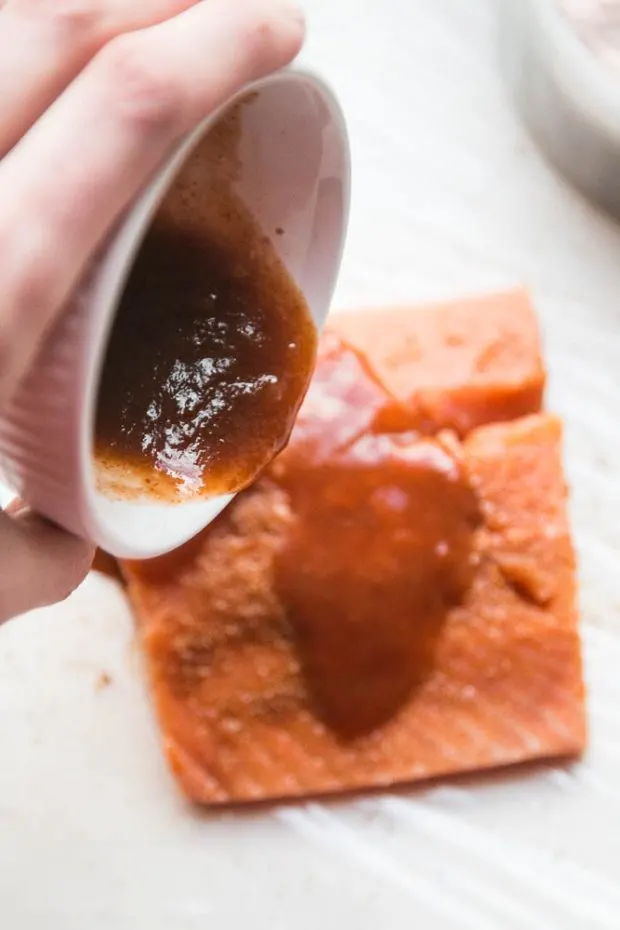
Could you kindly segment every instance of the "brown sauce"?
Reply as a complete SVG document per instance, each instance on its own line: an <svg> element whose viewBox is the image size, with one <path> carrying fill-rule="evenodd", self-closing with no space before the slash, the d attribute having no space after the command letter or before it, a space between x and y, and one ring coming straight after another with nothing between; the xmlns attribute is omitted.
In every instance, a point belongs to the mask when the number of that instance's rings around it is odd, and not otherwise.
<svg viewBox="0 0 620 930"><path fill-rule="evenodd" d="M347 451L293 481L290 488L295 524L286 544L280 549L275 568L276 589L296 636L305 679L317 713L330 728L348 739L369 732L394 716L433 668L435 651L447 613L466 593L475 573L474 540L479 518L478 505L463 463L437 440L384 436L364 436Z"/></svg>
<svg viewBox="0 0 620 930"><path fill-rule="evenodd" d="M359 437L372 429L379 413L389 400L384 389L369 372L357 352L346 345L334 334L324 334L320 341L314 374L286 450L273 464L271 472L276 479L285 481L287 474L300 468L307 470L314 464L325 462L350 445Z"/></svg>
<svg viewBox="0 0 620 930"><path fill-rule="evenodd" d="M228 493L246 487L287 441L311 375L316 352L316 330L303 297L264 234L228 185L238 168L233 157L238 117L236 111L200 147L144 240L123 293L108 346L100 384L95 429L95 465L99 490L111 497L147 496L170 500ZM231 165L231 178L224 176L222 165Z"/></svg>
<svg viewBox="0 0 620 930"><path fill-rule="evenodd" d="M427 439L415 433L371 435L372 414L381 403L381 388L373 385L346 345L331 344L320 352L317 370L287 450L271 467L268 474L288 495L293 524L278 549L273 571L276 595L293 630L307 688L319 718L343 738L357 738L392 718L431 671L447 612L466 597L477 567L475 536L481 519L479 504L458 442L450 435ZM371 417L365 424L359 417L365 409Z"/></svg>

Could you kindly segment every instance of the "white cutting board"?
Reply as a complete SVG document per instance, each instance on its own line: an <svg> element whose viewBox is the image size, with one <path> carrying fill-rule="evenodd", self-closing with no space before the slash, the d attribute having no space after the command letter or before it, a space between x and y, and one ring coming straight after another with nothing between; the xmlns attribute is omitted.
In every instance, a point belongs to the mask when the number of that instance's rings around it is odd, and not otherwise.
<svg viewBox="0 0 620 930"><path fill-rule="evenodd" d="M583 624L590 688L591 748L584 762L571 768L541 767L346 802L316 803L236 815L196 813L182 803L161 759L127 607L113 583L93 577L64 605L10 624L0 631L0 926L9 930L261 930L339 930L347 921L357 930L585 930L620 927L620 374L614 374L620 359L620 230L588 207L543 162L519 125L498 75L491 0L307 0L312 27L305 60L324 69L340 91L350 122L354 156L354 194L351 233L337 301L339 306L447 297L526 283L531 289L543 320L552 377L549 404L567 418L567 463L573 488L573 516L581 563ZM101 672L112 680L101 688Z"/></svg>

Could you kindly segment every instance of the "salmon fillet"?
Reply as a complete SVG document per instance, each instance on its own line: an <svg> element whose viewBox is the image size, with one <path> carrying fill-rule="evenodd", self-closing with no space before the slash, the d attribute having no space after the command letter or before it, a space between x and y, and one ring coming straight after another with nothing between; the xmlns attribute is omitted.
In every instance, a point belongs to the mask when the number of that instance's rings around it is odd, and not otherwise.
<svg viewBox="0 0 620 930"><path fill-rule="evenodd" d="M454 425L450 405L434 407L432 436L417 433L411 403L399 434L378 432L382 411L389 410L392 428L395 396L368 361L333 332L323 343L317 373L289 446L256 485L239 496L211 527L182 549L161 559L122 565L139 626L167 757L186 796L206 804L282 798L380 786L547 757L580 753L585 739L582 672L576 608L575 563L566 512L566 490L561 467L561 422L545 413L472 429L463 440L441 428ZM535 339L521 370L533 371L540 356ZM477 416L496 416L493 403L477 405Z"/></svg>
<svg viewBox="0 0 620 930"><path fill-rule="evenodd" d="M328 331L338 336L361 354L372 371L397 403L396 409L386 407L388 429L398 414L398 405L406 407L410 421L423 431L431 432L439 427L450 427L463 437L474 427L490 422L506 421L538 411L541 406L545 380L537 321L531 302L524 290L443 304L338 314L329 319Z"/></svg>

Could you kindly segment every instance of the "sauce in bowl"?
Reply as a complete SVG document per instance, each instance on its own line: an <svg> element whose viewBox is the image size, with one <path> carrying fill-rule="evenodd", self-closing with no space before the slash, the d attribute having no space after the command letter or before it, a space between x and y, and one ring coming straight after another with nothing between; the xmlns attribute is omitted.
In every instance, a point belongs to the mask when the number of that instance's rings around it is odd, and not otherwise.
<svg viewBox="0 0 620 930"><path fill-rule="evenodd" d="M235 110L201 144L158 213L141 246L120 302L103 367L96 415L94 449L98 490L112 498L142 497L176 501L235 492L248 485L285 445L313 370L318 336L304 297L279 258L270 238L262 231L233 190L237 114Z"/></svg>

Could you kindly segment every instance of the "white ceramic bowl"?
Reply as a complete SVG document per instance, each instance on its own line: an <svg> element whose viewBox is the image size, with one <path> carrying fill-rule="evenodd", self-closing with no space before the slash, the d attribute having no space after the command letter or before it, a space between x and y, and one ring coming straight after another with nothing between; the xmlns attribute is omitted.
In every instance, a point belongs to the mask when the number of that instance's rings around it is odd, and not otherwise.
<svg viewBox="0 0 620 930"><path fill-rule="evenodd" d="M91 540L117 557L149 558L175 548L206 526L230 500L230 496L173 504L112 499L96 490L92 453L95 403L104 355L115 312L135 256L154 213L192 150L221 116L251 91L252 100L241 108L240 176L234 188L271 240L285 266L303 292L318 329L326 319L340 263L348 215L350 167L347 137L343 117L334 95L319 78L303 72L284 71L248 87L209 118L187 138L135 202L93 262L78 291L48 337L34 365L0 419L0 478L41 514L74 533ZM284 228L286 235L274 235L277 228Z"/></svg>
<svg viewBox="0 0 620 930"><path fill-rule="evenodd" d="M543 151L560 171L586 196L616 216L620 218L620 185L617 180L620 169L620 71L609 63L608 55L599 54L594 46L587 42L587 29L569 16L574 4L560 6L560 0L502 0L502 60L522 116Z"/></svg>

